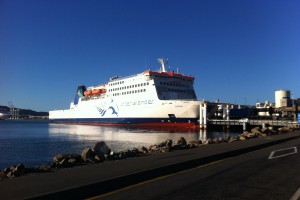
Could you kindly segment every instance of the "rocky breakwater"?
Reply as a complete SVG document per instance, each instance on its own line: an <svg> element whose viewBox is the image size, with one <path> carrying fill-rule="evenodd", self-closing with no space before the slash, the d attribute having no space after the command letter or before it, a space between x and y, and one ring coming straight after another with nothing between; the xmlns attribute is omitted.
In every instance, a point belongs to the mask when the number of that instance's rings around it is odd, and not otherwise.
<svg viewBox="0 0 300 200"><path fill-rule="evenodd" d="M184 137L179 138L175 143L170 139L158 144L151 145L147 148L143 146L139 148L135 148L131 150L127 150L118 152L114 152L108 147L104 141L97 142L93 147L87 147L82 150L81 154L70 154L62 153L57 155L53 158L53 162L44 165L32 167L27 168L22 164L11 166L0 171L0 180L3 180L16 177L22 176L28 174L49 172L54 171L60 168L65 168L91 164L101 163L105 161L111 161L130 158L130 157L145 156L173 151L202 147L212 144L227 143L238 141L242 141L253 138L264 137L274 135L288 133L300 128L297 126L289 126L276 129L272 127L263 128L257 127L253 128L250 132L246 131L236 137L232 137L224 138L221 137L217 138L209 138L205 140L201 141L189 141L188 143Z"/></svg>

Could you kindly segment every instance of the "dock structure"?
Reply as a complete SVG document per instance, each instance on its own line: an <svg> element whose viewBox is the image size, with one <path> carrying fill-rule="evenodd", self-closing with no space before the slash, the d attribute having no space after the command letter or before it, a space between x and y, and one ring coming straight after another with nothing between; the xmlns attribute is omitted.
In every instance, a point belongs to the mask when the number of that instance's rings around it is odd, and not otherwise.
<svg viewBox="0 0 300 200"><path fill-rule="evenodd" d="M206 129L207 127L207 103L203 102L200 102L199 107L199 123L200 129Z"/></svg>
<svg viewBox="0 0 300 200"><path fill-rule="evenodd" d="M282 120L260 119L252 119L248 118L232 119L230 118L231 114L231 108L235 105L227 103L222 103L216 102L218 103L211 102L199 101L199 125L200 129L207 129L207 127L212 125L215 126L222 126L227 129L231 126L239 126L243 127L243 130L248 130L246 129L250 126L260 126L264 128L268 126L281 127L285 126L294 125L299 126L300 124L297 120L298 119L294 119L294 121L290 120ZM216 116L216 113L220 119L213 119L213 116Z"/></svg>
<svg viewBox="0 0 300 200"><path fill-rule="evenodd" d="M225 126L228 128L231 126L243 126L243 130L246 130L248 126L262 126L262 128L264 128L269 125L269 126L280 127L298 124L299 123L291 121L283 120L269 120L251 119L237 119L239 120L233 119L226 120L222 119L210 119L209 122L210 125L216 125Z"/></svg>
<svg viewBox="0 0 300 200"><path fill-rule="evenodd" d="M199 125L200 129L207 129L207 127L210 121L209 121L215 114L218 110L220 105L224 108L223 111L223 119L229 120L230 118L230 110L231 104L225 103L217 103L213 102L199 101Z"/></svg>

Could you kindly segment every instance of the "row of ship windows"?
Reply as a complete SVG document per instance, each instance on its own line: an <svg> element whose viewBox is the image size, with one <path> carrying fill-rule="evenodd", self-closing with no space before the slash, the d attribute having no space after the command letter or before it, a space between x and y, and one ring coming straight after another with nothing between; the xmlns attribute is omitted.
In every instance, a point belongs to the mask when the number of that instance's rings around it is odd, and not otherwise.
<svg viewBox="0 0 300 200"><path fill-rule="evenodd" d="M137 93L146 92L146 89L141 89L139 90L135 90L124 92L118 93L114 93L113 96L117 96L131 94Z"/></svg>
<svg viewBox="0 0 300 200"><path fill-rule="evenodd" d="M122 81L118 82L110 83L109 86L119 85L120 84L124 84L124 81Z"/></svg>
<svg viewBox="0 0 300 200"><path fill-rule="evenodd" d="M164 82L160 82L160 85L173 86L180 87L184 87L188 88L189 86L185 84L175 83Z"/></svg>
<svg viewBox="0 0 300 200"><path fill-rule="evenodd" d="M149 82L145 83L137 84L134 85L126 86L118 88L109 89L110 93L112 91L117 91L127 89L138 87L140 87L144 86L149 85Z"/></svg>
<svg viewBox="0 0 300 200"><path fill-rule="evenodd" d="M187 92L185 90L177 89L170 89L169 87L168 91L170 92L174 92L185 93Z"/></svg>
<svg viewBox="0 0 300 200"><path fill-rule="evenodd" d="M192 80L189 80L181 77L167 76L154 75L150 75L151 78L155 78L168 79L172 79L172 80L176 79L184 81L192 82Z"/></svg>

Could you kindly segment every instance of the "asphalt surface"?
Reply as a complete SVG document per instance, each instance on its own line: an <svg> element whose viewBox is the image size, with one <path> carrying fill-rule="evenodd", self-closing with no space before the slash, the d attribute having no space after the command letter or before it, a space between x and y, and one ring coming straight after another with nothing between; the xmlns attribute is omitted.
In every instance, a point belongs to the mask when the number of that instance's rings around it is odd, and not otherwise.
<svg viewBox="0 0 300 200"><path fill-rule="evenodd" d="M90 165L64 169L49 173L37 174L29 175L0 182L0 199L82 199L94 197L143 182L178 173L182 171L197 168L227 159L235 158L255 151L264 149L272 146L286 143L300 138L300 132L296 131L290 133L262 138L258 138L230 143L213 144L193 149L173 151L168 153L138 157L115 161L109 161L99 164ZM220 187L219 179L216 179L210 183L215 184Z"/></svg>
<svg viewBox="0 0 300 200"><path fill-rule="evenodd" d="M165 199L180 200L187 199L197 199L214 200L218 199L243 200L251 200L255 199L264 200L291 200L300 199L300 155L298 151L300 147L300 139L295 139L237 156L221 160L197 167L143 182L92 198L93 200L102 199L100 200L131 199L144 199L142 200Z"/></svg>

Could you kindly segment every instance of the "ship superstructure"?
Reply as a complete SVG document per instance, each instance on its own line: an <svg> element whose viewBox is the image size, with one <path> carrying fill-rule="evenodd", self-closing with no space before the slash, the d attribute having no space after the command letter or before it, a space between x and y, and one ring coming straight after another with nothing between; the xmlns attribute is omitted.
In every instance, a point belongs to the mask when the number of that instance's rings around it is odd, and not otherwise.
<svg viewBox="0 0 300 200"><path fill-rule="evenodd" d="M60 123L90 124L99 125L126 125L149 126L184 126L189 127L197 125L197 121L199 117L199 107L193 86L194 80L194 76L188 76L172 71L167 71L165 67L166 60L160 58L161 70L157 71L146 70L142 73L126 77L111 77L107 83L89 87L81 86L78 87L74 101L71 102L70 109L66 110L57 110L49 112L49 119L55 122Z"/></svg>

